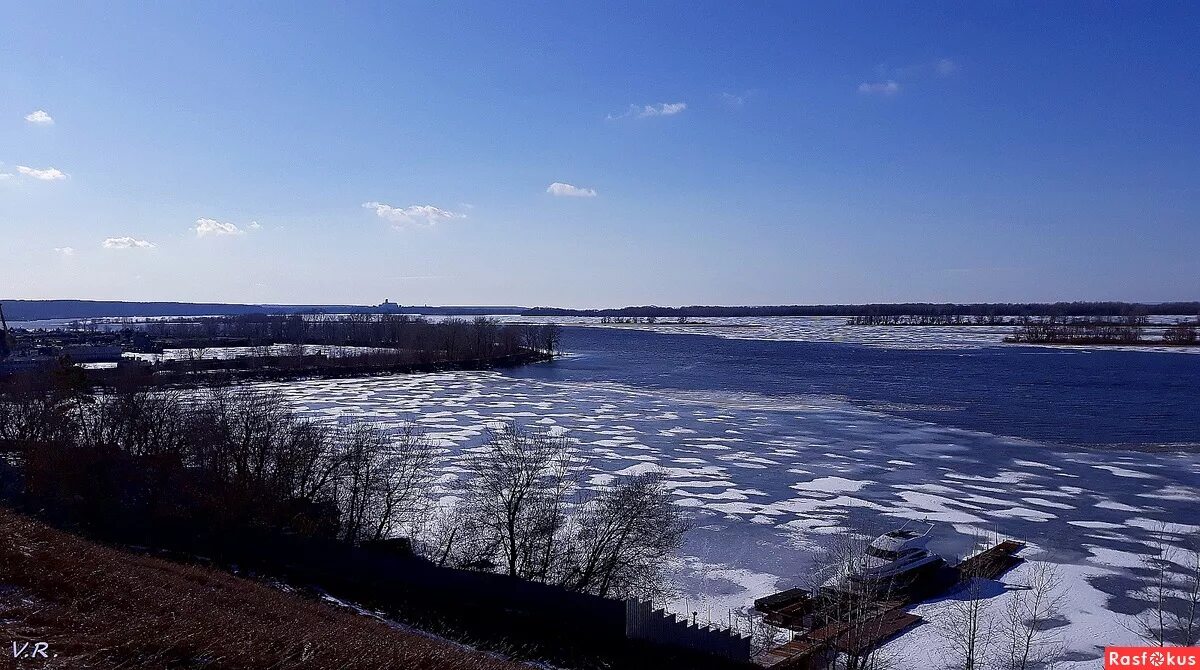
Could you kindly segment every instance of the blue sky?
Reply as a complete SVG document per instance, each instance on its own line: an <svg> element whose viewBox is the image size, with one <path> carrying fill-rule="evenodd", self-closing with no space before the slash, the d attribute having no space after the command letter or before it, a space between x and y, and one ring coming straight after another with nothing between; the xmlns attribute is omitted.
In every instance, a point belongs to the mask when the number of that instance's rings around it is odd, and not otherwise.
<svg viewBox="0 0 1200 670"><path fill-rule="evenodd" d="M568 306L1096 299L1200 299L1200 5L1193 3L546 3L542 4L38 3L0 1L0 297L198 300L291 303L545 304Z"/></svg>

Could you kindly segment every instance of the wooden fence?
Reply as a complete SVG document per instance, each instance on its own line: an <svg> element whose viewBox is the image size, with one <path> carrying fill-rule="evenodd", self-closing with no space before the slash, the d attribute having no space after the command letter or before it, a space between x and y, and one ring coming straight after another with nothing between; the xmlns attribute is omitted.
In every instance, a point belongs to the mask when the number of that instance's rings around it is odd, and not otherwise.
<svg viewBox="0 0 1200 670"><path fill-rule="evenodd" d="M749 662L751 654L751 639L732 630L706 625L698 625L686 620L681 621L674 615L660 609L654 609L650 603L630 599L625 602L625 632L628 639L641 640L659 644L683 648L740 662Z"/></svg>

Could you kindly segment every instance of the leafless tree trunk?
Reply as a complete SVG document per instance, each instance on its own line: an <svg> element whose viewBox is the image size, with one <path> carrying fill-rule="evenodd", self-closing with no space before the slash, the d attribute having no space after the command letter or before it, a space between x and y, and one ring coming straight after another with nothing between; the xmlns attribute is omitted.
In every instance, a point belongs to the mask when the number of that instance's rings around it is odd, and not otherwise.
<svg viewBox="0 0 1200 670"><path fill-rule="evenodd" d="M688 527L679 510L672 502L660 474L652 472L619 479L599 497L584 504L577 514L577 529L572 538L573 560L565 579L567 587L604 596L612 594L651 600L662 595L662 573L665 560L679 549Z"/></svg>
<svg viewBox="0 0 1200 670"><path fill-rule="evenodd" d="M1179 645L1188 646L1200 643L1200 548L1194 539L1188 547L1171 541L1171 535L1164 524L1156 531L1151 553L1143 557L1139 571L1145 580L1137 595L1147 605L1141 612L1131 617L1124 625L1150 644L1157 646Z"/></svg>
<svg viewBox="0 0 1200 670"><path fill-rule="evenodd" d="M376 480L371 488L376 510L373 529L368 539L377 540L392 536L399 527L411 526L428 507L427 493L431 479L431 467L434 455L434 449L418 425L410 422L403 425L391 436L383 450Z"/></svg>
<svg viewBox="0 0 1200 670"><path fill-rule="evenodd" d="M736 613L730 612L729 628L751 638L751 657L755 656L778 645L787 639L787 634L783 630L764 621L762 615L755 613Z"/></svg>
<svg viewBox="0 0 1200 670"><path fill-rule="evenodd" d="M827 538L815 557L815 568L811 573L811 588L817 599L818 619L815 624L841 623L849 625L840 637L845 641L876 639L883 624L881 604L897 598L900 585L895 580L865 581L850 578L862 570L868 561L868 549L875 535L852 530ZM880 646L867 646L856 652L841 652L834 658L831 666L832 670L880 670L894 666L893 652Z"/></svg>
<svg viewBox="0 0 1200 670"><path fill-rule="evenodd" d="M1038 562L1031 566L1028 584L1010 593L1005 604L1000 633L1002 646L997 664L1005 670L1028 670L1032 668L1047 668L1063 651L1063 640L1057 629L1051 627L1053 620L1060 616L1066 593L1062 590L1062 579L1058 567L1052 563Z"/></svg>
<svg viewBox="0 0 1200 670"><path fill-rule="evenodd" d="M426 558L440 566L466 564L468 560L464 553L464 548L469 544L464 537L464 516L461 504L434 507L419 526L419 534L421 538L422 552Z"/></svg>
<svg viewBox="0 0 1200 670"><path fill-rule="evenodd" d="M978 670L985 667L994 638L995 629L989 601L983 596L984 579L971 577L956 593L957 599L950 601L947 609L936 624L946 645L947 667L956 670Z"/></svg>
<svg viewBox="0 0 1200 670"><path fill-rule="evenodd" d="M513 423L489 429L486 445L469 457L466 468L471 472L465 510L469 520L468 525L481 545L497 547L505 570L510 576L545 577L550 571L546 564L557 549L555 541L562 524L561 495L572 487L566 438L545 432L532 432Z"/></svg>
<svg viewBox="0 0 1200 670"><path fill-rule="evenodd" d="M960 586L950 594L946 610L936 623L940 634L944 641L947 666L953 670L979 670L986 667L995 638L996 628L991 608L991 603L985 596L984 588L989 581L972 574L960 574ZM974 550L982 550L988 544L983 537L977 537Z"/></svg>
<svg viewBox="0 0 1200 670"><path fill-rule="evenodd" d="M382 431L365 423L343 428L338 438L344 467L339 486L341 503L343 540L357 542L369 538L372 528L373 506L376 502L374 496L381 473L381 453L387 445Z"/></svg>
<svg viewBox="0 0 1200 670"><path fill-rule="evenodd" d="M1194 539L1191 545L1184 553L1182 564L1184 572L1179 591L1183 605L1180 612L1175 618L1179 644L1183 646L1195 646L1200 644L1200 547Z"/></svg>

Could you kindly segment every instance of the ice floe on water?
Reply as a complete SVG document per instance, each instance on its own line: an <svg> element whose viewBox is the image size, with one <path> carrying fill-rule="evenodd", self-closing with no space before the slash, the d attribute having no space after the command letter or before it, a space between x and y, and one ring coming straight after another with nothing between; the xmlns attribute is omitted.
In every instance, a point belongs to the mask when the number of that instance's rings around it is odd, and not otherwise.
<svg viewBox="0 0 1200 670"><path fill-rule="evenodd" d="M976 534L1005 535L1035 544L1038 560L1060 565L1070 597L1062 629L1070 657L1082 667L1094 667L1098 645L1134 642L1112 603L1130 604L1131 572L1156 539L1194 537L1200 528L1193 524L1200 495L1200 457L1184 453L1067 452L1034 442L945 427L858 408L836 399L797 398L633 388L611 383L549 382L488 372L460 372L359 379L318 380L260 385L280 393L303 413L330 421L363 420L389 425L416 418L446 451L438 481L451 490L462 474L460 454L481 444L488 424L510 420L563 432L591 463L583 485L602 488L616 475L662 471L676 501L692 518L694 527L673 573L680 593L670 606L720 624L749 606L754 597L805 583L815 549L828 537L850 528L877 533L910 518L938 523L931 548L951 559L969 554ZM923 626L896 641L916 654L935 653L932 626ZM1022 583L1024 567L1003 578L1010 586ZM934 612L945 604L928 603L917 612ZM933 667L905 661L909 667Z"/></svg>
<svg viewBox="0 0 1200 670"><path fill-rule="evenodd" d="M706 317L693 319L691 323L681 324L663 319L654 323L622 324L603 324L598 317L534 317L503 315L496 317L503 321L556 323L566 325L614 329L632 329L671 334L706 335L735 339L845 343L892 349L973 349L1001 344L1004 337L1013 333L1016 326L869 326L847 325L847 317ZM1117 347L1105 346L1106 350L1141 351L1159 353L1200 353L1200 347L1159 347L1151 346ZM1151 316L1147 337L1153 339L1159 337L1162 324L1173 324L1179 317L1167 316ZM1053 350L1085 353L1098 348L1083 346L1053 346Z"/></svg>

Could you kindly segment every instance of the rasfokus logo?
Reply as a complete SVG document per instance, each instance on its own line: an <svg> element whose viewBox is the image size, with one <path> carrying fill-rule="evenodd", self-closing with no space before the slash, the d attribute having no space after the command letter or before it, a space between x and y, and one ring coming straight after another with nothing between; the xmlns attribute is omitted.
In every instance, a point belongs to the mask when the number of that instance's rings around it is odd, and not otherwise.
<svg viewBox="0 0 1200 670"><path fill-rule="evenodd" d="M1148 668L1152 669L1187 668L1200 668L1200 647L1106 647L1104 655L1105 669L1110 670L1118 668Z"/></svg>

